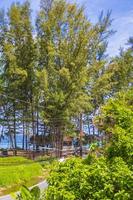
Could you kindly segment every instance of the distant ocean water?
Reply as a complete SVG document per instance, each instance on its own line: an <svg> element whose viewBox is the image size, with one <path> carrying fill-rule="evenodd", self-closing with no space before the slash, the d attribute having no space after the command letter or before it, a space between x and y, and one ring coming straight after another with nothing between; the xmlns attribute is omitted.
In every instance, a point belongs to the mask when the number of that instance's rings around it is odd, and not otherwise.
<svg viewBox="0 0 133 200"><path fill-rule="evenodd" d="M4 137L4 139L1 139L0 142L0 150L1 148L8 149L6 148L11 148L11 146L10 141L8 137ZM18 134L17 136L16 134L17 147L22 148L23 142L23 135L22 134Z"/></svg>

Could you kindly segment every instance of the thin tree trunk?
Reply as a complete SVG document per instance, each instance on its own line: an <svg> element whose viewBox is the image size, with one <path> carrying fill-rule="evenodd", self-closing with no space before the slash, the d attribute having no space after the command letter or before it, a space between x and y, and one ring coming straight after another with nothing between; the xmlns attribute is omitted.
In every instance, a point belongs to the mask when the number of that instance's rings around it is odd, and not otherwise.
<svg viewBox="0 0 133 200"><path fill-rule="evenodd" d="M25 143L25 129L24 116L24 110L23 113L23 137L22 141L23 139L22 144L22 148L24 151L25 145L24 146Z"/></svg>
<svg viewBox="0 0 133 200"><path fill-rule="evenodd" d="M31 98L31 108L32 122L32 126L33 140L33 160L35 157L36 143L36 137L35 124L34 111L34 106L33 108L34 104L33 106L33 101Z"/></svg>
<svg viewBox="0 0 133 200"><path fill-rule="evenodd" d="M60 157L58 158L62 157L63 142L63 135L61 127L57 127L56 130L56 157Z"/></svg>
<svg viewBox="0 0 133 200"><path fill-rule="evenodd" d="M25 139L25 149L27 152L28 148L28 138L27 140L28 132L28 125L30 122L29 121L30 115L29 117L30 114L28 112L28 106L26 103L26 107L25 114L26 112L25 117L25 137L24 135Z"/></svg>
<svg viewBox="0 0 133 200"><path fill-rule="evenodd" d="M90 126L89 116L87 116L88 125L88 129L89 135L91 135Z"/></svg>
<svg viewBox="0 0 133 200"><path fill-rule="evenodd" d="M17 147L16 134L16 116L15 103L13 106L13 125L14 131L13 129L14 135L14 154L16 157L17 153Z"/></svg>
<svg viewBox="0 0 133 200"><path fill-rule="evenodd" d="M25 148L27 152L28 149L28 126L26 122L26 130L25 143Z"/></svg>
<svg viewBox="0 0 133 200"><path fill-rule="evenodd" d="M35 130L34 117L34 112L32 108L32 124L33 138L33 152L36 148L36 144L35 137Z"/></svg>
<svg viewBox="0 0 133 200"><path fill-rule="evenodd" d="M83 152L82 151L82 141L83 129L83 125L82 114L80 114L79 126L80 132L80 156L82 157Z"/></svg>
<svg viewBox="0 0 133 200"><path fill-rule="evenodd" d="M6 116L7 123L9 134L10 141L10 145L13 150L14 147L13 142L11 129L9 120L9 116L8 115L4 115ZM3 109L6 114L6 109L4 105L3 108Z"/></svg>
<svg viewBox="0 0 133 200"><path fill-rule="evenodd" d="M12 145L10 145L12 149L14 148L13 143L12 134L11 136L10 128L9 131L10 143Z"/></svg>
<svg viewBox="0 0 133 200"><path fill-rule="evenodd" d="M39 112L37 107L37 112L36 121L37 119L36 124L36 134L38 138L39 132ZM40 145L36 144L36 150L38 150L39 146Z"/></svg>
<svg viewBox="0 0 133 200"><path fill-rule="evenodd" d="M45 140L45 122L43 125L43 145L44 147L46 143Z"/></svg>

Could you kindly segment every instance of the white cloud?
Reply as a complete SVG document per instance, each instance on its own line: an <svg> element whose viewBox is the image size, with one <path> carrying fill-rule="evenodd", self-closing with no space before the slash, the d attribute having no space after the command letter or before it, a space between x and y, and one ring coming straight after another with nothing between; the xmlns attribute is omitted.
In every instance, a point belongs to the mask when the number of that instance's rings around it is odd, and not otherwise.
<svg viewBox="0 0 133 200"><path fill-rule="evenodd" d="M114 36L112 36L109 42L109 44L108 51L111 56L113 56L118 53L120 47L126 47L126 45L124 45L128 42L127 41L130 36L133 36L133 10L132 10L124 16L120 16L114 20L113 25L114 30L116 30L117 31Z"/></svg>

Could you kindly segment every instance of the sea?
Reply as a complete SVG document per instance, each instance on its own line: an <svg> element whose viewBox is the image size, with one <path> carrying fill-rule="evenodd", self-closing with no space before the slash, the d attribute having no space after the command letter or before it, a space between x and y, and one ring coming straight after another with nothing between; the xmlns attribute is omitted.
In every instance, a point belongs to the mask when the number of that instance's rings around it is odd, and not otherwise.
<svg viewBox="0 0 133 200"><path fill-rule="evenodd" d="M4 136L4 138L1 138L0 141L0 149L10 149L11 147L10 141L9 138L10 137ZM16 140L17 146L18 148L22 148L23 144L23 135L21 134L17 134L16 136Z"/></svg>

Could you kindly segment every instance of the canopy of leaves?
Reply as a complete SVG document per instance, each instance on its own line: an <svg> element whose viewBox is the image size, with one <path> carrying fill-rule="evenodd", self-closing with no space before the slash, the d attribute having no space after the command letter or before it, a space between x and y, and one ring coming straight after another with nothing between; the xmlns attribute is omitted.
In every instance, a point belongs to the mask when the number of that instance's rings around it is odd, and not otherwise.
<svg viewBox="0 0 133 200"><path fill-rule="evenodd" d="M133 90L131 89L130 91L124 92L119 93L116 98L113 98L108 101L107 104L102 107L99 116L95 119L95 123L96 123L99 129L105 131L105 135L110 135L109 146L107 149L108 154L109 157L120 156L128 163L133 164L133 151L132 153L133 145Z"/></svg>
<svg viewBox="0 0 133 200"><path fill-rule="evenodd" d="M39 14L37 21L38 43L40 50L39 55L38 78L40 83L42 87L41 90L43 91L44 107L45 109L43 115L48 121L56 126L66 123L67 118L75 115L89 107L89 97L85 91L85 87L87 80L87 70L88 44L93 36L94 34L91 29L91 25L85 16L83 8L79 8L74 4L67 3L66 1L54 1L48 12L45 12L45 9L42 9Z"/></svg>

